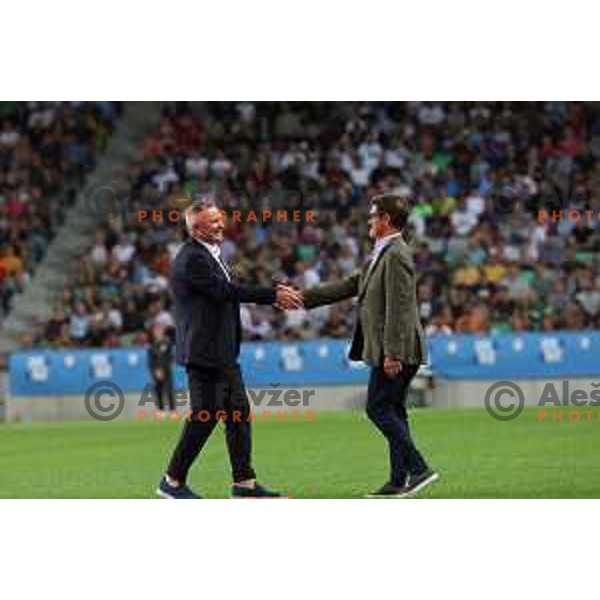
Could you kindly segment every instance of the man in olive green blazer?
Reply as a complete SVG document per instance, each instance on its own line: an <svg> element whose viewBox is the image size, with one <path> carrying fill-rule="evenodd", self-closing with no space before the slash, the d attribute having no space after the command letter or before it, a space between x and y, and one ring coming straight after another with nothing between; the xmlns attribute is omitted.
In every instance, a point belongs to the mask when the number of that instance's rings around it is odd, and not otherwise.
<svg viewBox="0 0 600 600"><path fill-rule="evenodd" d="M424 333L419 318L416 299L416 273L411 249L402 238L410 211L409 199L392 194L373 197L371 203L369 236L375 240L373 256L358 273L340 282L320 286L303 292L305 308L311 308L357 297L359 312L349 357L353 360L366 362L371 368L366 409L370 419L388 441L391 472L390 480L370 497L401 497L415 493L438 478L437 474L429 468L411 439L406 408L406 397L411 382L427 355Z"/></svg>

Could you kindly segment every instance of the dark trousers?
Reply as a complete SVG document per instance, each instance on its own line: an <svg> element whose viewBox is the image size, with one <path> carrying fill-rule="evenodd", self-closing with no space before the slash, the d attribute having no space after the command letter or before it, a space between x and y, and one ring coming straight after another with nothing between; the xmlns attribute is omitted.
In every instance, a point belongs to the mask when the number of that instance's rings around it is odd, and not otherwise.
<svg viewBox="0 0 600 600"><path fill-rule="evenodd" d="M191 418L186 421L167 470L169 476L181 482L185 482L191 465L199 454L219 421L224 421L227 445L234 482L255 478L255 473L251 465L251 424L249 420L250 406L239 365L220 369L188 367L187 372L190 390Z"/></svg>
<svg viewBox="0 0 600 600"><path fill-rule="evenodd" d="M175 408L172 380L170 373L170 368L166 367L166 375L164 379L161 379L155 376L153 377L154 387L154 391L156 396L158 409L162 411L164 408L164 396L166 392L168 400L169 410L173 411Z"/></svg>
<svg viewBox="0 0 600 600"><path fill-rule="evenodd" d="M390 484L400 487L404 485L408 474L419 474L427 469L427 465L411 438L406 407L406 398L410 383L418 370L418 366L405 364L401 373L395 379L388 378L382 368L372 368L368 388L368 394L366 410L368 417L385 437L389 446L390 465L391 469Z"/></svg>

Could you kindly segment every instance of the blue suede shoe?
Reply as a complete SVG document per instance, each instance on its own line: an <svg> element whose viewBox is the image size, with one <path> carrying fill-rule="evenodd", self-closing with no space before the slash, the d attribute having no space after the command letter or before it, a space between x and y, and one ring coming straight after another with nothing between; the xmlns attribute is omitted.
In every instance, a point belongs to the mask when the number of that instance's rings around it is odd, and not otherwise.
<svg viewBox="0 0 600 600"><path fill-rule="evenodd" d="M169 484L163 475L156 492L160 497L168 499L202 499L202 497L196 494L186 485L173 486Z"/></svg>

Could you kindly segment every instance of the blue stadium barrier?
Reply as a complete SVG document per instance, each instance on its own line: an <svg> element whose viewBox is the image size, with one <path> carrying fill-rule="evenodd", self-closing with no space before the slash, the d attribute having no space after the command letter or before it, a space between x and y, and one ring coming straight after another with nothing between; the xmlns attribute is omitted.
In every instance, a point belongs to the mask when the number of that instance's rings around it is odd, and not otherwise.
<svg viewBox="0 0 600 600"><path fill-rule="evenodd" d="M504 334L490 336L478 335L466 335L438 336L430 338L429 343L431 365L435 376L448 379L494 380L543 379L566 377L591 377L600 375L600 332L581 331L572 332Z"/></svg>
<svg viewBox="0 0 600 600"><path fill-rule="evenodd" d="M428 341L433 376L450 379L527 379L600 375L600 332L577 332L506 334L491 336L459 335L430 337ZM142 348L110 350L95 349L77 350L45 350L22 352L11 355L9 366L10 389L11 395L61 395L80 394L99 381L108 380L131 392L142 391L150 379L146 350ZM319 340L302 342L247 343L243 345L240 361L248 387L266 388L273 384L283 386L366 385L369 369L361 363L353 363L347 359L349 340ZM186 388L185 374L182 368L174 367L175 388Z"/></svg>
<svg viewBox="0 0 600 600"><path fill-rule="evenodd" d="M92 385L100 381L111 381L126 392L142 391L151 380L148 365L146 349L140 348L109 350L46 350L22 352L11 355L9 364L10 394L15 395L67 395L84 393ZM368 370L364 364L348 361L349 340L324 340L318 341L291 343L276 342L243 344L240 359L247 387L268 387L272 384L291 387L314 385L365 384L368 377ZM187 388L185 372L182 367L174 367L174 388L179 389Z"/></svg>

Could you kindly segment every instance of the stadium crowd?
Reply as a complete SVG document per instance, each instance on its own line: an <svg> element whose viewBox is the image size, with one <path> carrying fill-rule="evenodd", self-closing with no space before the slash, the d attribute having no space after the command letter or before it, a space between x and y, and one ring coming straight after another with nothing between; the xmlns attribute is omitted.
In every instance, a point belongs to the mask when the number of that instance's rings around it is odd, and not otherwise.
<svg viewBox="0 0 600 600"><path fill-rule="evenodd" d="M120 110L118 103L112 102L79 103L71 102L1 102L0 107L0 321L9 310L15 293L23 289L41 259L73 200L76 189L82 184L85 175L94 165L97 154L105 145Z"/></svg>
<svg viewBox="0 0 600 600"><path fill-rule="evenodd" d="M57 301L53 319L28 340L28 345L117 347L148 343L153 331L173 326L168 284L169 264L186 235L182 223L139 218L137 209L167 208L168 199L206 195L228 209L314 209L317 223L265 222L236 224L230 221L222 255L241 277L263 285L284 278L303 289L346 276L364 262L373 245L367 238L368 197L381 190L399 190L415 199L411 231L419 275L418 297L421 316L430 334L600 328L600 221L538 221L538 207L600 211L600 114L593 104L560 102L542 103L385 103L238 103L207 103L198 108L179 103L165 107L160 127L146 142L142 157L128 165L130 188L122 213L99 230L88 254L79 261L75 282ZM280 312L271 307L244 306L241 319L247 340L348 338L354 321L352 301L312 311Z"/></svg>

